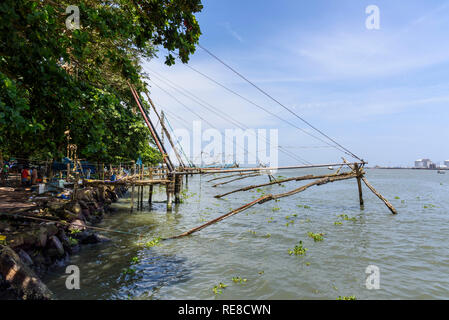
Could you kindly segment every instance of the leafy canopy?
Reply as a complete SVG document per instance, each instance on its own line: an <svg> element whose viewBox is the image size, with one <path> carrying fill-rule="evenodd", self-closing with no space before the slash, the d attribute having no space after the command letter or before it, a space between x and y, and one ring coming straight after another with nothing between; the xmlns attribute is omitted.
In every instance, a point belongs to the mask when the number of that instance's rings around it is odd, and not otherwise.
<svg viewBox="0 0 449 320"><path fill-rule="evenodd" d="M145 90L143 82L144 75L140 66L141 60L155 58L158 46L167 49L166 64L171 65L175 63L175 55L185 64L194 51L201 32L195 16L202 8L201 0L77 0L80 16L80 29L69 30L66 26L66 19L71 15L66 13L67 6L72 5L72 1L56 0L3 0L0 4L0 93L0 154L11 155L27 158L56 159L65 155L67 140L64 132L70 129L71 143L78 144L78 158L109 162L135 159L140 155L143 161L160 161L160 154L152 147L149 133L136 109L135 102L127 84L128 79L139 91Z"/></svg>

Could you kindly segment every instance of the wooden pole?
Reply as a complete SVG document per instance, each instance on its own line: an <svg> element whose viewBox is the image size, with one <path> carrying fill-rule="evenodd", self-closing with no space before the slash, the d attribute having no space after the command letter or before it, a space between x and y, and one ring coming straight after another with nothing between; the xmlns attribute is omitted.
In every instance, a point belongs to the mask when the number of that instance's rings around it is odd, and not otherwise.
<svg viewBox="0 0 449 320"><path fill-rule="evenodd" d="M134 204L134 200L135 184L133 179L132 183L131 200L131 211L133 210ZM133 162L133 175L137 174L136 173L136 165L134 161Z"/></svg>
<svg viewBox="0 0 449 320"><path fill-rule="evenodd" d="M296 181L309 180L327 178L325 177L344 176L351 175L350 171L349 173L343 173L338 175L332 174L313 176L315 175L309 175L297 177L288 178L280 180L276 180L271 182L257 185L252 185L238 189L222 194L216 195L215 198L220 198L230 194L243 191L247 191L256 188L258 188L271 185L285 183L283 182Z"/></svg>
<svg viewBox="0 0 449 320"><path fill-rule="evenodd" d="M172 209L172 204L173 200L172 196L174 191L174 177L172 174L168 174L168 179L170 182L166 184L167 205L167 211L171 211Z"/></svg>
<svg viewBox="0 0 449 320"><path fill-rule="evenodd" d="M374 188L367 180L365 177L362 177L362 179L366 186L380 199L381 199L390 210L393 214L397 214L397 211L389 201L385 198L376 190Z"/></svg>
<svg viewBox="0 0 449 320"><path fill-rule="evenodd" d="M260 174L258 173L254 174L245 175L241 177L235 178L224 182L218 183L212 186L213 187L218 187L216 186L227 184L235 181L252 177L260 176Z"/></svg>
<svg viewBox="0 0 449 320"><path fill-rule="evenodd" d="M390 202L379 193L367 180L363 175L363 171L361 174L361 178L362 180L369 189L380 199L381 199L390 210L393 214L397 214L397 211ZM343 158L342 158L345 164L352 169L355 170L355 167L350 164ZM353 165L357 165L356 163Z"/></svg>
<svg viewBox="0 0 449 320"><path fill-rule="evenodd" d="M328 177L321 179L316 180L308 184L287 192L274 195L270 194L259 198L236 209L231 211L200 226L196 227L177 236L172 237L167 239L174 239L183 237L189 235L202 229L208 226L216 223L227 218L245 210L257 204L261 204L271 200L275 200L281 198L293 195L304 191L310 187L316 185L321 185L332 182L346 179L355 178L355 174L350 174L348 175L340 176Z"/></svg>
<svg viewBox="0 0 449 320"><path fill-rule="evenodd" d="M356 173L357 176L356 176L358 188L359 196L360 207L363 208L364 204L362 191L361 178L362 176L359 165L358 164L354 164L354 169Z"/></svg>
<svg viewBox="0 0 449 320"><path fill-rule="evenodd" d="M151 209L152 200L153 192L153 187L152 183L149 187L149 193L148 202L150 206Z"/></svg>

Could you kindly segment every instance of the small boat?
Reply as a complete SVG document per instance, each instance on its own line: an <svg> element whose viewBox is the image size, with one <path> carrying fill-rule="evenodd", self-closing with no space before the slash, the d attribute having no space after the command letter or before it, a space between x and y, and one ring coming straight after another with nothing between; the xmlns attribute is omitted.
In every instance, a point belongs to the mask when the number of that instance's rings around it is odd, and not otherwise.
<svg viewBox="0 0 449 320"><path fill-rule="evenodd" d="M445 174L445 171L441 170L438 170L437 173L440 174Z"/></svg>
<svg viewBox="0 0 449 320"><path fill-rule="evenodd" d="M333 170L335 169L331 166L329 166L328 168L329 170Z"/></svg>

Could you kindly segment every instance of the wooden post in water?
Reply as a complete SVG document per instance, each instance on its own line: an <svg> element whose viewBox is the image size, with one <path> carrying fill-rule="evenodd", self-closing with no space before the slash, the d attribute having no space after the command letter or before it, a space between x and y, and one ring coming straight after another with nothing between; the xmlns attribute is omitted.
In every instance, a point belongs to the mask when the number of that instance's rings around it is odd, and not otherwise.
<svg viewBox="0 0 449 320"><path fill-rule="evenodd" d="M172 209L172 204L173 198L172 198L174 186L174 177L172 174L168 174L168 180L170 180L170 182L166 183L166 187L167 203L167 211L171 211Z"/></svg>
<svg viewBox="0 0 449 320"><path fill-rule="evenodd" d="M133 177L131 194L131 211L133 210L134 204L134 199L135 185L134 181L135 177ZM133 175L137 174L136 173L136 165L134 161L133 162Z"/></svg>
<svg viewBox="0 0 449 320"><path fill-rule="evenodd" d="M151 184L149 185L149 189L148 202L151 210L152 199L153 191L153 184ZM153 170L149 165L148 169L148 173L150 181L151 180L153 179L152 169Z"/></svg>
<svg viewBox="0 0 449 320"><path fill-rule="evenodd" d="M359 197L360 207L363 208L364 204L362 190L361 180L362 176L359 165L355 163L354 166L354 170L356 174L357 183L358 187Z"/></svg>
<svg viewBox="0 0 449 320"><path fill-rule="evenodd" d="M181 202L180 193L181 190L182 176L177 174L174 176L175 180L174 190L175 196L175 203L179 203Z"/></svg>

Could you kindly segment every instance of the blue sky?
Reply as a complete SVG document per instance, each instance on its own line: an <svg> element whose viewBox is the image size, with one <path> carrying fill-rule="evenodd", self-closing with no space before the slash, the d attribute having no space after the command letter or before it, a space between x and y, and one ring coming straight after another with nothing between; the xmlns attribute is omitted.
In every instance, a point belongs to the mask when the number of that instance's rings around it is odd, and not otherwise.
<svg viewBox="0 0 449 320"><path fill-rule="evenodd" d="M200 43L276 98L372 165L392 165L412 166L415 159L428 158L441 163L449 157L449 1L319 1L257 1L212 0L203 2L204 10L197 16L202 30ZM231 124L169 88L154 72L179 85L252 128L277 128L279 132L279 144L310 162L319 163L338 161L343 154L314 139L220 88L180 63L172 67L163 66L164 51L160 50L160 58L143 64L154 82L168 91L218 128L233 128ZM210 57L199 47L188 64L302 128L307 127ZM197 118L150 81L152 97L158 106L168 111L173 127L185 127ZM365 26L366 15L365 8L369 5L377 5L380 10L380 30L368 30ZM292 159L280 152L279 161L281 165L295 164Z"/></svg>

